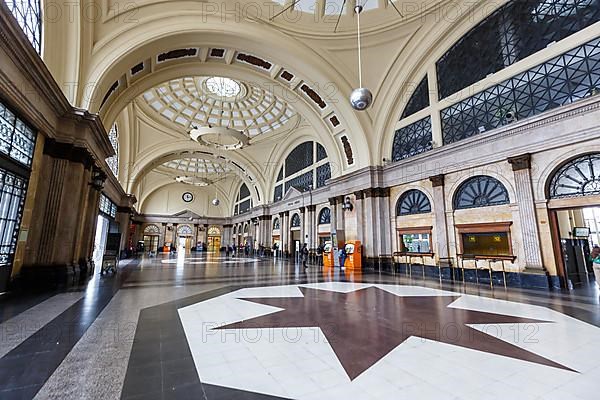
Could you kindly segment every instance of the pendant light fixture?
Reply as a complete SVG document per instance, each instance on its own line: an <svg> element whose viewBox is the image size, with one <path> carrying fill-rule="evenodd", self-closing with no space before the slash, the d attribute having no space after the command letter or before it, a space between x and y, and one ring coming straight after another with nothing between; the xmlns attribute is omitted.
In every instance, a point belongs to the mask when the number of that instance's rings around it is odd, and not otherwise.
<svg viewBox="0 0 600 400"><path fill-rule="evenodd" d="M360 25L360 15L363 10L363 5L357 4L354 8L357 18L357 31L358 53L358 64L359 84L359 88L353 90L350 96L350 103L353 108L358 111L364 111L370 106L373 100L373 96L371 92L368 88L364 88L362 84L362 67L361 48Z"/></svg>

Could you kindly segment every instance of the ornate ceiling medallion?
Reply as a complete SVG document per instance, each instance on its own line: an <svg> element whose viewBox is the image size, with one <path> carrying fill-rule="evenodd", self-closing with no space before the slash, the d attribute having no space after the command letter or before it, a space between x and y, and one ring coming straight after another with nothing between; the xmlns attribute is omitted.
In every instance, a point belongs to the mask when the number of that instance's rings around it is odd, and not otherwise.
<svg viewBox="0 0 600 400"><path fill-rule="evenodd" d="M191 138L201 144L208 147L224 150L234 150L239 149L249 144L249 138L242 132L226 127L214 126L210 126L198 127L194 127L189 133Z"/></svg>

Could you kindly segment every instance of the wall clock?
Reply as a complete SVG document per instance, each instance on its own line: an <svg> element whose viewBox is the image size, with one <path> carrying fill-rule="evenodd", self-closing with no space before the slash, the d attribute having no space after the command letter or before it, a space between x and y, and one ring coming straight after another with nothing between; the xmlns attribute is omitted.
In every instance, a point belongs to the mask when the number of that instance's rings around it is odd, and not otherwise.
<svg viewBox="0 0 600 400"><path fill-rule="evenodd" d="M182 196L182 200L187 203L188 203L192 202L194 198L193 194L189 192L184 192Z"/></svg>

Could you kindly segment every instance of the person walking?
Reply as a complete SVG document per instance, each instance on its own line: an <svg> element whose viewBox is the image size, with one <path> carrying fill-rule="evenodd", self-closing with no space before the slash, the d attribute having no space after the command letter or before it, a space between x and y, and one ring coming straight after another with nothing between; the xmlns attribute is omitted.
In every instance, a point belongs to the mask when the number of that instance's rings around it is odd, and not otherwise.
<svg viewBox="0 0 600 400"><path fill-rule="evenodd" d="M589 259L592 263L592 266L595 278L596 283L600 288L600 246L596 245L592 248L589 258Z"/></svg>
<svg viewBox="0 0 600 400"><path fill-rule="evenodd" d="M307 267L308 254L309 254L308 248L306 243L304 243L302 248L301 251L301 258L303 267L306 269Z"/></svg>
<svg viewBox="0 0 600 400"><path fill-rule="evenodd" d="M345 262L347 257L347 253L344 245L340 251L340 268L343 269L344 269Z"/></svg>

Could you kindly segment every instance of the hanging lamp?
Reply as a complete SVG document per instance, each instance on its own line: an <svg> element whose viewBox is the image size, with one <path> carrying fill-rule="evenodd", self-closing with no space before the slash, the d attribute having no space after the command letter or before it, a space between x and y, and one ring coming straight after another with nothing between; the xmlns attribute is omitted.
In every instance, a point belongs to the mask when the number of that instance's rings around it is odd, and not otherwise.
<svg viewBox="0 0 600 400"><path fill-rule="evenodd" d="M357 16L357 31L358 53L358 64L359 84L359 88L353 90L350 96L350 103L353 108L358 111L364 111L372 104L373 96L371 92L368 88L364 88L362 84L362 67L361 48L360 25L360 15L363 10L363 5L358 4L353 8Z"/></svg>

